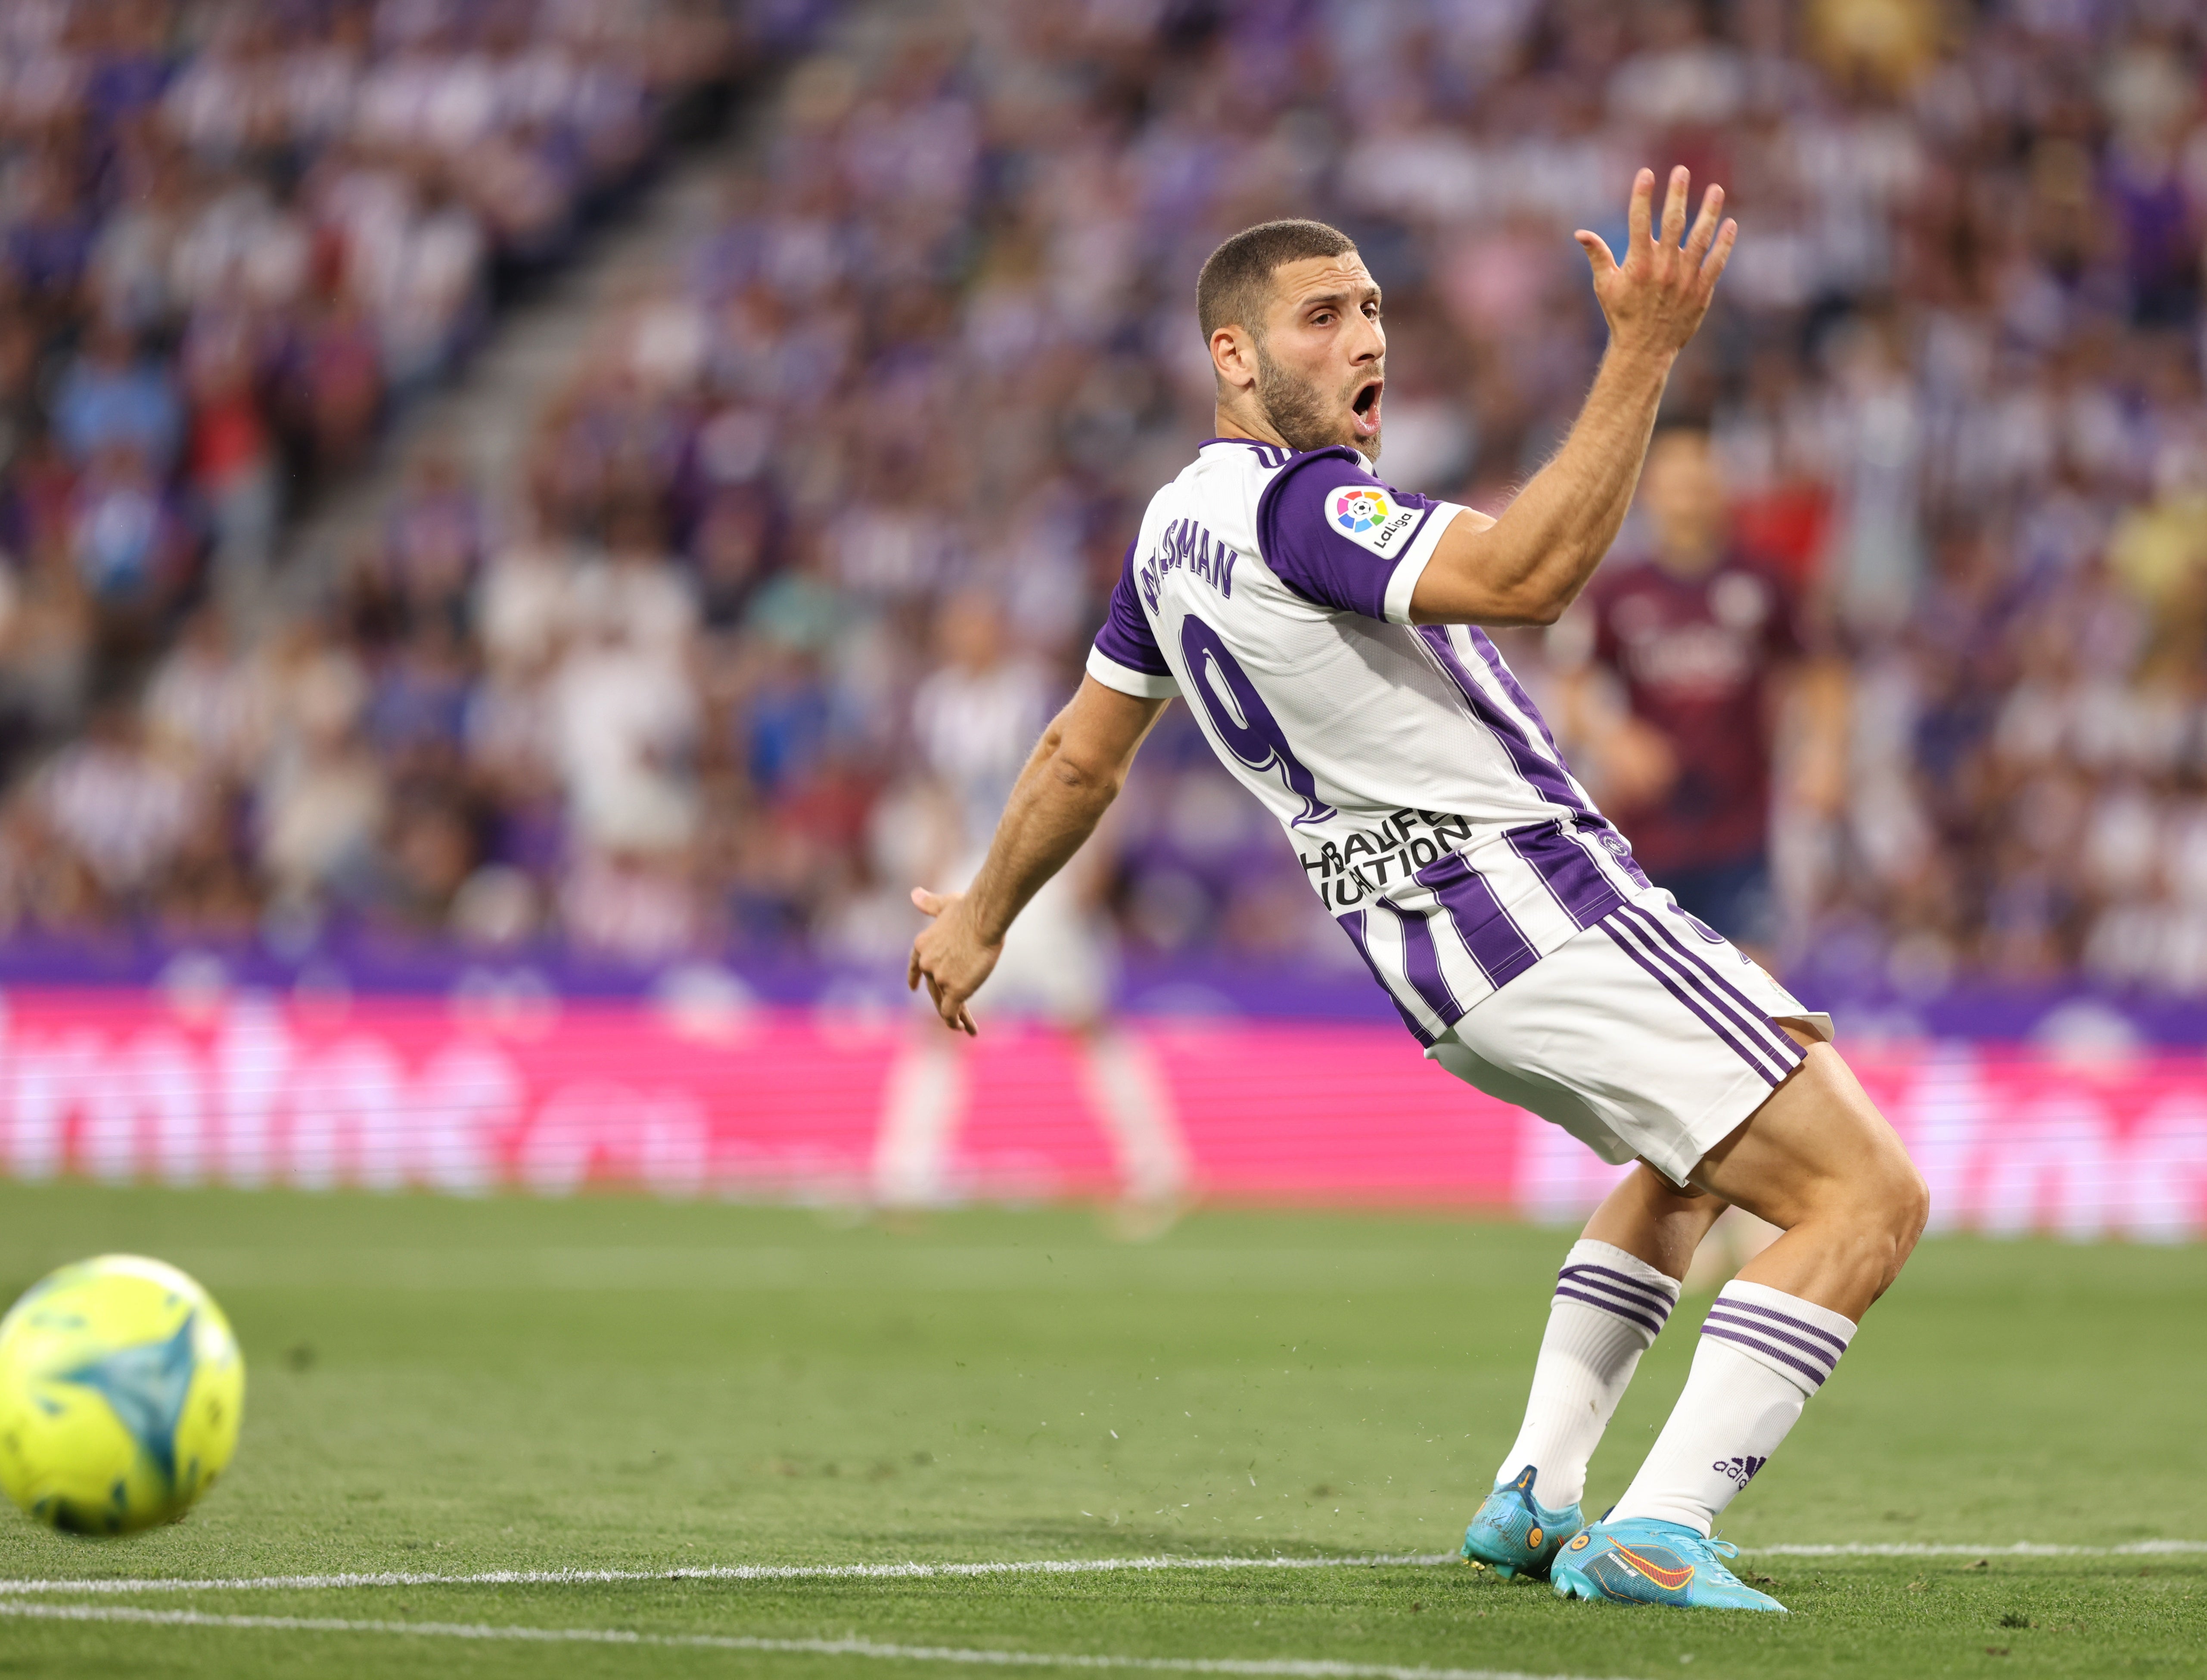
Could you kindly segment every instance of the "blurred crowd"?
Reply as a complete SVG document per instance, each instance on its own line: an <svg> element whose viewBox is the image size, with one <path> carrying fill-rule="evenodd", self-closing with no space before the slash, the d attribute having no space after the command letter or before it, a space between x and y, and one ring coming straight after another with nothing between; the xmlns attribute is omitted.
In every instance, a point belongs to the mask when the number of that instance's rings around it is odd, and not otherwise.
<svg viewBox="0 0 2207 1680"><path fill-rule="evenodd" d="M249 602L262 588L285 509L361 463L386 416L462 357L494 296L559 257L583 219L639 176L669 120L733 71L739 38L727 8L707 0L516 0L482 5L337 0L3 0L0 29L0 740L19 751L75 726L144 673L195 600Z"/></svg>
<svg viewBox="0 0 2207 1680"><path fill-rule="evenodd" d="M592 188L634 168L659 105L733 39L717 9L570 3L73 7L5 3L6 268L0 302L11 784L0 841L0 920L30 928L137 925L176 940L331 938L345 930L501 947L543 940L636 962L775 947L890 961L911 933L910 882L949 883L1015 762L960 762L957 742L1018 738L1069 688L1143 502L1210 432L1211 375L1193 317L1193 274L1219 237L1267 216L1315 213L1349 230L1387 291L1386 480L1494 510L1550 453L1576 410L1603 343L1572 229L1621 232L1633 169L1677 161L1726 185L1743 232L1716 309L1674 379L1667 418L1706 433L1717 558L1767 579L1790 619L1769 650L1821 672L1814 703L1775 688L1767 823L1774 950L1928 989L1975 974L2207 991L2207 434L2199 286L2207 225L2207 25L2188 0L1044 0L852 9L787 72L709 236L583 345L516 483L475 482L458 447L423 449L381 529L320 608L248 635L192 566L255 575L279 481L355 451L386 392L434 373L481 314L486 262L558 243ZM1159 953L1350 956L1273 833L1175 708L1139 766L1083 890L1129 947ZM1636 772L1591 722L1634 703L1616 637L1575 619L1508 649L1630 834ZM87 688L69 636L138 650L144 684ZM1642 514L1610 566L1652 564L1663 533Z"/></svg>

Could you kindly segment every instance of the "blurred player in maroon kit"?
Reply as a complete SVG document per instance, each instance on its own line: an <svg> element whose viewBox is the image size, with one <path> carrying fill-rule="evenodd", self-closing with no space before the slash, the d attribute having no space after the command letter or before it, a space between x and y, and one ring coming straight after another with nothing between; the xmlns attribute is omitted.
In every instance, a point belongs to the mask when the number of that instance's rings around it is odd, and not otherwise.
<svg viewBox="0 0 2207 1680"><path fill-rule="evenodd" d="M1837 661L1812 655L1803 631L1800 592L1779 570L1742 552L1732 541L1723 486L1708 433L1696 426L1666 425L1652 441L1641 489L1653 545L1644 560L1600 573L1560 636L1562 664L1576 666L1566 695L1568 725L1652 881L1672 893L1681 908L1767 960L1779 934L1769 857L1773 754L1781 726L1788 732L1786 759L1804 798L1825 806L1844 758L1845 675ZM1587 653L1616 678L1623 708L1597 693Z"/></svg>

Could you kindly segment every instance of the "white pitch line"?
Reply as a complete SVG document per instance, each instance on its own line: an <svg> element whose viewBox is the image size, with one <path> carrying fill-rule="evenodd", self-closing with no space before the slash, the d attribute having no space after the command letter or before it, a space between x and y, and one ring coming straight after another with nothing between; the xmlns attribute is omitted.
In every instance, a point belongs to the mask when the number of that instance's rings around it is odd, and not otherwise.
<svg viewBox="0 0 2207 1680"><path fill-rule="evenodd" d="M0 1616L66 1622L316 1633L691 1648L986 1665L1291 1677L1295 1680L1583 1680L1582 1676L1533 1676L1523 1671L1349 1663L1325 1659L1163 1658L901 1645L858 1639L786 1639L715 1635L658 1635L619 1629L207 1614L188 1611L153 1611L128 1607L0 1602Z"/></svg>
<svg viewBox="0 0 2207 1680"><path fill-rule="evenodd" d="M0 1580L0 1596L56 1593L121 1593L248 1590L308 1591L364 1587L590 1584L688 1581L779 1581L949 1578L1028 1574L1058 1575L1176 1570L1299 1569L1358 1567L1420 1567L1460 1561L1455 1554L1376 1554L1323 1557L1160 1556L1083 1560L1037 1560L820 1565L699 1565L659 1570L570 1569L470 1573L382 1572L205 1579L140 1578Z"/></svg>
<svg viewBox="0 0 2207 1680"><path fill-rule="evenodd" d="M363 1572L219 1578L129 1578L0 1579L0 1599L52 1593L123 1594L241 1591L312 1591L413 1587L551 1586L673 1581L791 1581L823 1580L914 1580L1029 1575L1069 1575L1107 1573L1437 1566L1458 1563L1457 1553L1373 1554L1338 1557L1153 1556L1113 1558L800 1565L748 1564L685 1566L661 1570L576 1568L466 1573ZM1779 1544L1741 1547L1743 1555L1804 1557L2031 1557L2180 1555L2207 1552L2207 1540L2153 1540L2100 1546L2024 1542L1992 1544L1873 1543Z"/></svg>
<svg viewBox="0 0 2207 1680"><path fill-rule="evenodd" d="M1971 1545L1909 1543L1784 1544L1741 1547L1742 1554L1811 1557L2123 1557L2207 1552L2207 1542L2175 1540L2157 1540L2103 1546L2021 1542L2002 1545Z"/></svg>

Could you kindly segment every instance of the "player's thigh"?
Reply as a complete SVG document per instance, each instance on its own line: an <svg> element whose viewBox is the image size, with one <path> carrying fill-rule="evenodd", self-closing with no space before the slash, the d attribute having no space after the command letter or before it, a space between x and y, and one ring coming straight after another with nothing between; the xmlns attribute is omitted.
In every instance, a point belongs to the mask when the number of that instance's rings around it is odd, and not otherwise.
<svg viewBox="0 0 2207 1680"><path fill-rule="evenodd" d="M1738 1127L1709 1150L1690 1175L1692 1183L1785 1229L1821 1216L1872 1218L1912 1241L1922 1228L1925 1188L1904 1145L1836 1049L1827 1043L1807 1043L1801 1067Z"/></svg>

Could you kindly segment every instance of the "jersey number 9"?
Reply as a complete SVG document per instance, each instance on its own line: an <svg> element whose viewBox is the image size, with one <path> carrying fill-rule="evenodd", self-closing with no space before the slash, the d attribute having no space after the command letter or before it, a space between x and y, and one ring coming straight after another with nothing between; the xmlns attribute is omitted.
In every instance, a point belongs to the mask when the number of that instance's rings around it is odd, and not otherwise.
<svg viewBox="0 0 2207 1680"><path fill-rule="evenodd" d="M1297 827L1332 818L1337 810L1318 798L1313 774L1294 753L1280 726L1248 677L1213 628L1191 614L1183 619L1180 644L1197 700L1217 736L1238 760L1259 774L1278 773L1289 791L1302 798L1304 810L1291 821Z"/></svg>

